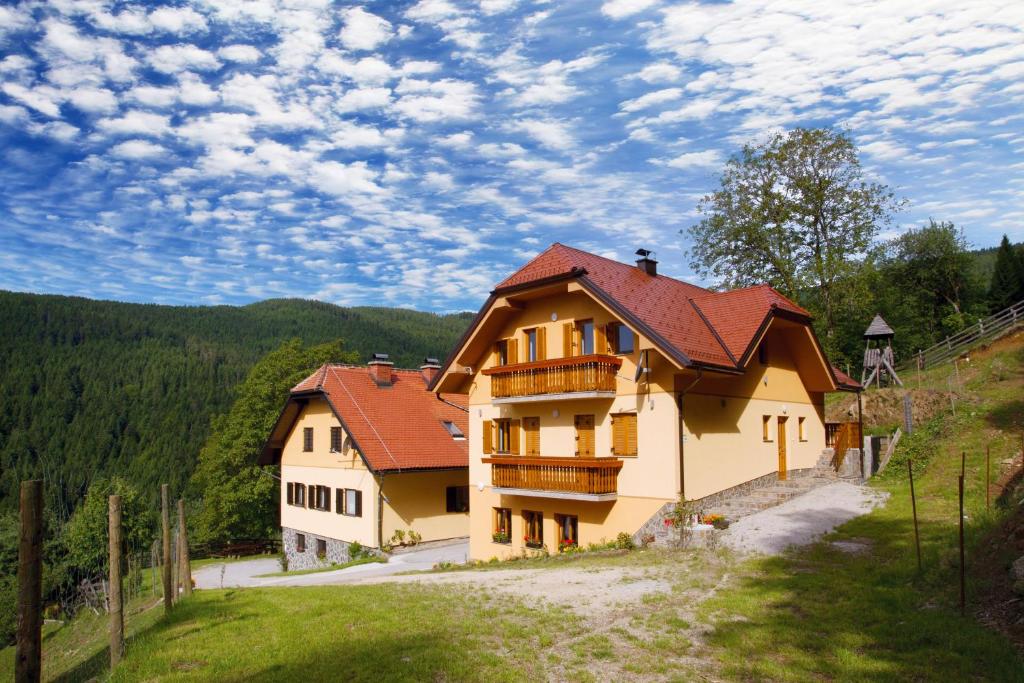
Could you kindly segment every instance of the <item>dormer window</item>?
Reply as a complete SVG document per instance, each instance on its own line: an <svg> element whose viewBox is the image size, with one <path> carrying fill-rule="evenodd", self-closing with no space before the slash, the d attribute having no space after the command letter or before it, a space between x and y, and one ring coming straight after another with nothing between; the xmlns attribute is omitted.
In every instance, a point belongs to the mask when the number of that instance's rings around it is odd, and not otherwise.
<svg viewBox="0 0 1024 683"><path fill-rule="evenodd" d="M465 440L465 435L459 427L450 421L442 421L442 424L454 440Z"/></svg>

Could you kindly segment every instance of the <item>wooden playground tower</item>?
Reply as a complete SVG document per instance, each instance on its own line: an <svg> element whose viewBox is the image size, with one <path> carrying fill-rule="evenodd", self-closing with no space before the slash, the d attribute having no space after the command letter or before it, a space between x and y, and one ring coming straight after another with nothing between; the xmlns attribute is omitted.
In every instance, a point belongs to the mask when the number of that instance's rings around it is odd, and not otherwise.
<svg viewBox="0 0 1024 683"><path fill-rule="evenodd" d="M894 369L894 356L891 343L895 334L892 328L884 321L880 315L876 315L863 335L866 341L861 384L866 388L874 381L877 387L881 387L884 374L887 384L894 382L902 388L903 384Z"/></svg>

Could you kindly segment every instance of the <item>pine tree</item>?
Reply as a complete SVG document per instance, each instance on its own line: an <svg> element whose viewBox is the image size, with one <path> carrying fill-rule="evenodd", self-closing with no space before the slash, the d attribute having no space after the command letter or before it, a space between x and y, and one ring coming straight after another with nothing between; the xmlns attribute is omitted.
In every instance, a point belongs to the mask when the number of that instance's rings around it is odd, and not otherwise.
<svg viewBox="0 0 1024 683"><path fill-rule="evenodd" d="M997 312L1019 301L1024 298L1024 273L1022 273L1021 258L1009 241L1008 237L1004 235L997 253L994 271L989 291L988 298L989 305L992 312Z"/></svg>

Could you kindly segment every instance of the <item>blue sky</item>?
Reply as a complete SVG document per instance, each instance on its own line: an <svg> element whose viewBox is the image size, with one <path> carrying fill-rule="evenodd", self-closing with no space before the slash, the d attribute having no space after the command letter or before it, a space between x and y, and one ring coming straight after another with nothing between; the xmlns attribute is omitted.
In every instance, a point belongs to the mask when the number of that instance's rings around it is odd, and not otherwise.
<svg viewBox="0 0 1024 683"><path fill-rule="evenodd" d="M280 296L310 297L347 305L374 304L444 311L477 308L492 285L554 240L625 260L640 246L656 249L663 272L693 280L681 230L695 221L697 199L714 188L721 164L744 143L793 126L843 126L852 132L867 170L910 202L888 234L934 219L955 221L976 246L993 246L1004 233L1024 241L1024 2L755 0L712 4L617 0L566 3L507 0L334 3L317 0L232 0L175 4L56 0L0 5L0 288L159 303L240 303Z"/></svg>

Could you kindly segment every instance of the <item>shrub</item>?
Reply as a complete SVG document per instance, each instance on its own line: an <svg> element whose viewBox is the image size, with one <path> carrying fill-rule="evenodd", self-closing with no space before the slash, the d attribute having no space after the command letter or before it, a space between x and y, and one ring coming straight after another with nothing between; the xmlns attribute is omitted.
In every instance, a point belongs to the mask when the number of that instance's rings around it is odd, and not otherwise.
<svg viewBox="0 0 1024 683"><path fill-rule="evenodd" d="M620 532L617 536L614 547L618 549L631 550L635 549L635 544L631 536L624 532Z"/></svg>
<svg viewBox="0 0 1024 683"><path fill-rule="evenodd" d="M358 542L353 542L348 545L349 559L352 560L356 560L369 555L366 549Z"/></svg>

